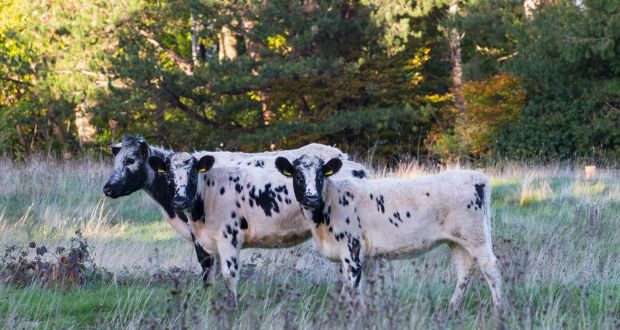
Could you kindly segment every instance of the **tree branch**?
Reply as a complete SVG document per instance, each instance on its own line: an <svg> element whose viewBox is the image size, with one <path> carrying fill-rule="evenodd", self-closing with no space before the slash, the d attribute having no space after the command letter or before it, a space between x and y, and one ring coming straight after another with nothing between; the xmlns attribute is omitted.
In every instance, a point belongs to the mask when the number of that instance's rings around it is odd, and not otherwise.
<svg viewBox="0 0 620 330"><path fill-rule="evenodd" d="M33 84L29 82L23 81L21 80L8 77L1 77L2 80L11 82L20 84L25 85L33 86Z"/></svg>
<svg viewBox="0 0 620 330"><path fill-rule="evenodd" d="M217 127L222 127L215 122L206 117L199 114L186 105L182 102L180 96L175 93L169 89L162 85L162 89L167 93L172 104L177 107L182 111L189 115L193 119L198 120L202 123L206 125Z"/></svg>
<svg viewBox="0 0 620 330"><path fill-rule="evenodd" d="M161 51L165 53L169 59L173 61L182 71L188 75L193 75L192 65L191 61L181 56L172 50L164 46L151 35L151 34L144 30L141 29L137 31L141 36L145 37L148 42L156 48Z"/></svg>

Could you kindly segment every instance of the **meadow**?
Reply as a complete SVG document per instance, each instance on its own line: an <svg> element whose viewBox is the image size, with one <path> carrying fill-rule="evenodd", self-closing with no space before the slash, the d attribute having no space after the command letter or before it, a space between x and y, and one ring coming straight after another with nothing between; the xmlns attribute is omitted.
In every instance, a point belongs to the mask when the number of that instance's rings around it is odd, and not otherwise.
<svg viewBox="0 0 620 330"><path fill-rule="evenodd" d="M114 200L104 197L101 190L111 169L112 159L97 160L91 159L60 161L43 157L33 157L22 164L0 158L0 324L5 328L238 328L243 329L388 328L494 328L488 288L478 273L472 281L459 314L449 319L445 314L455 283L446 247L440 247L417 259L380 262L371 270L365 284L365 309L361 314L356 306L340 301L337 266L323 259L310 242L290 249L273 250L247 249L241 255L243 270L239 288L239 309L230 311L225 304L226 290L219 277L207 291L202 286L193 249L166 224L157 205L143 192ZM507 307L506 323L509 328L592 328L611 329L620 327L620 174L612 169L600 169L595 177L586 178L581 168L564 165L537 166L506 163L482 169L492 180L492 218L494 251L501 261ZM18 265L56 264L77 256L58 248L81 253L78 261L67 261L79 278L64 279L52 270L49 277L37 276L27 266L18 279L14 271ZM375 168L375 176L411 177L435 171L404 161L395 169Z"/></svg>

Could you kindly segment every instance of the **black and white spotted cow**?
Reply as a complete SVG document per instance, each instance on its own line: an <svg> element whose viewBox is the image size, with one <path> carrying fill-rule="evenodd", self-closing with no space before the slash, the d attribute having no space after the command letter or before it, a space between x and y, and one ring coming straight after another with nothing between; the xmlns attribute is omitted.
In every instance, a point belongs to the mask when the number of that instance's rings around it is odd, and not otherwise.
<svg viewBox="0 0 620 330"><path fill-rule="evenodd" d="M194 242L194 238L187 224L187 216L182 212L177 212L172 205L174 194L166 179L156 174L148 164L148 157L153 156L165 157L173 152L172 151L148 145L144 139L138 136L126 135L121 142L112 146L112 152L115 157L113 170L103 189L104 194L111 198L116 198L129 195L139 190L143 190L162 208L165 221L172 226L177 233L185 239L193 243L197 257L202 269L202 278L205 285L207 285L209 271L214 262L214 258Z"/></svg>
<svg viewBox="0 0 620 330"><path fill-rule="evenodd" d="M312 225L312 233L315 241L324 255L331 260L340 261L346 278L345 283L351 288L358 288L360 282L362 265L365 257L382 257L394 259L414 257L444 243L448 243L457 275L457 285L449 305L450 313L457 312L476 264L480 268L491 290L495 312L501 316L503 306L502 283L497 261L492 249L490 219L490 181L484 174L474 171L458 170L430 176L424 176L413 179L397 179L361 180L340 179L333 176L341 170L342 162L336 158L324 163L320 158L303 156L291 162L285 157L277 157L276 164L278 170L287 177L292 177L296 199L303 205L307 222Z"/></svg>
<svg viewBox="0 0 620 330"><path fill-rule="evenodd" d="M293 246L307 240L311 235L309 227L305 224L299 203L294 199L292 182L281 176L274 167L276 157L257 157L247 158L245 163L236 167L212 167L216 160L210 155L205 155L198 159L188 153L174 153L165 158L154 156L148 160L155 171L167 177L175 195L173 206L177 212L183 211L187 213L191 230L199 244L211 254L219 254L223 276L229 291L229 304L237 306L236 288L240 272L239 253L242 248L254 247L263 248L280 248ZM365 168L359 164L344 159L344 166L348 171L342 170L339 176L346 177L367 176ZM301 154L290 150L291 154Z"/></svg>
<svg viewBox="0 0 620 330"><path fill-rule="evenodd" d="M187 224L187 217L184 212L178 212L173 206L174 193L165 176L159 175L148 165L148 156L157 156L165 159L173 151L151 146L141 136L126 135L121 142L112 146L111 151L115 157L113 170L103 189L105 195L112 198L116 198L129 195L139 190L144 190L163 210L165 221L171 225L177 233L190 242L194 243L195 250L203 272L202 276L205 284L207 284L209 271L215 259L198 244L197 245ZM243 160L253 159L260 156L271 156L281 154L287 155L287 151L256 153L225 152L221 151L211 152L201 151L196 153L200 155L210 155L216 157L215 167L236 165ZM297 149L299 153L318 153L332 157L341 157L345 159L349 157L336 148L318 144L310 144L301 148ZM265 166L260 161L253 164L258 167Z"/></svg>

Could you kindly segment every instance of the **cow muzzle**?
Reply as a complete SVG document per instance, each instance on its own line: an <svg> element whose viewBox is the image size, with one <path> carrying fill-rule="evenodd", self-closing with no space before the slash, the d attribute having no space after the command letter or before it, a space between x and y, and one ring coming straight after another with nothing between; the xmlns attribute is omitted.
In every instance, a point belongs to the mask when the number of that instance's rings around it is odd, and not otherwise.
<svg viewBox="0 0 620 330"><path fill-rule="evenodd" d="M118 196L118 195L114 190L112 186L108 183L106 183L103 188L103 192L105 195L106 196L112 198L117 198Z"/></svg>
<svg viewBox="0 0 620 330"><path fill-rule="evenodd" d="M319 197L316 195L305 195L303 201L303 206L307 208L314 208L318 206L319 202Z"/></svg>
<svg viewBox="0 0 620 330"><path fill-rule="evenodd" d="M177 210L184 210L188 208L189 206L189 202L187 198L183 197L175 197L173 204L174 204L174 208Z"/></svg>

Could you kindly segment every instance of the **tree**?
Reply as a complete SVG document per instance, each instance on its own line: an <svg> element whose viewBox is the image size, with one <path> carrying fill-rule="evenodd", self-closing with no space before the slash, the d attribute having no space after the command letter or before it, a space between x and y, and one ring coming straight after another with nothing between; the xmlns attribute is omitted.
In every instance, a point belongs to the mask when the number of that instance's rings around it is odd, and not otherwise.
<svg viewBox="0 0 620 330"><path fill-rule="evenodd" d="M0 138L0 145L10 146L11 153L21 155L36 149L62 151L66 153L76 150L80 133L88 130L77 130L77 117L82 128L88 125L88 118L83 112L89 95L106 83L106 75L96 69L100 52L107 43L107 37L104 30L108 22L99 18L113 15L113 10L103 2L84 1L71 3L55 2L4 2L0 6L0 80L0 125L3 129Z"/></svg>
<svg viewBox="0 0 620 330"><path fill-rule="evenodd" d="M502 153L524 157L536 156L547 159L587 157L594 161L601 161L620 154L620 136L616 127L620 119L620 62L619 58L620 30L620 1L591 0L583 2L582 7L567 1L541 5L532 19L518 30L516 48L518 54L506 62L506 69L523 78L529 102L523 110L519 124L504 130L499 149Z"/></svg>
<svg viewBox="0 0 620 330"><path fill-rule="evenodd" d="M404 1L375 7L361 2L288 1L273 0L238 2L189 2L185 7L175 2L160 2L146 5L138 11L131 12L117 24L120 52L109 54L110 69L114 78L99 97L106 100L93 109L101 131L109 131L108 120L120 123L120 131L139 131L160 139L176 134L176 144L214 147L225 141L226 147L254 150L275 144L279 147L287 147L292 138L264 139L270 134L262 134L253 144L241 143L243 135L253 136L268 124L275 129L285 123L300 125L323 122L343 111L357 111L361 107L421 104L415 91L423 80L421 73L429 57L425 42L413 39L410 23L411 3ZM189 72L194 45L199 39L201 43L220 45L218 58L207 58ZM188 25L205 27L188 31Z"/></svg>
<svg viewBox="0 0 620 330"><path fill-rule="evenodd" d="M450 57L452 68L452 87L454 95L455 106L461 115L465 115L465 101L462 90L463 86L462 77L462 68L461 45L461 37L455 23L457 17L460 0L452 0L449 5L449 17L452 22L448 34L450 53Z"/></svg>

